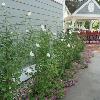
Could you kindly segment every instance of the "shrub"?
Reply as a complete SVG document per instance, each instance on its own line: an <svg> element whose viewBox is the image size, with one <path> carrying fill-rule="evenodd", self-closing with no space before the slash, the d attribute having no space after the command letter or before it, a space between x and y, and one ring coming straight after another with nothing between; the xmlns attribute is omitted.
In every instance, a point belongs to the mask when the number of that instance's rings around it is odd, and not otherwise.
<svg viewBox="0 0 100 100"><path fill-rule="evenodd" d="M33 87L33 92L34 96L38 95L39 96L41 100L46 96L50 97L51 96L53 95L51 91L55 90L57 91L63 87L65 85L60 81L63 79L63 75L66 69L70 69L72 67L72 63L76 60L78 60L80 59L80 53L83 49L83 43L79 37L74 33L67 33L67 35L55 39L53 36L54 35L50 32L37 31L36 33L31 36L33 37L31 38L34 44L33 48L34 48L32 52L34 53L35 57L34 61L36 65L37 72L33 78L35 78L35 85ZM76 57L78 57L79 55L79 58ZM67 79L68 75L66 78ZM34 31L32 32L34 33Z"/></svg>
<svg viewBox="0 0 100 100"><path fill-rule="evenodd" d="M13 90L14 92L16 88L17 90L17 87L20 82L19 75L20 77L21 73L22 67L24 67L26 64L28 57L29 59L30 48L28 43L28 38L24 38L25 36L25 34L22 35L22 34L19 35L18 33L10 31L11 30L6 29L5 32L0 32L0 98L3 100L11 100L13 97Z"/></svg>

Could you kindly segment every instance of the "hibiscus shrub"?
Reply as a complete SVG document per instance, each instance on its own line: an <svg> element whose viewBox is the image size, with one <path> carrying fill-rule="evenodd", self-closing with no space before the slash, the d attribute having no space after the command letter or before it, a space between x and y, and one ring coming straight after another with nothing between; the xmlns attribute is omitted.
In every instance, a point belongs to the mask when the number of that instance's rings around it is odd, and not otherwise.
<svg viewBox="0 0 100 100"><path fill-rule="evenodd" d="M63 69L60 70L60 74L62 74L63 76L63 74L66 69L70 69L72 66L73 62L74 62L81 59L81 53L83 49L84 51L84 44L82 40L80 39L76 33L70 31L69 33L65 33L65 36L58 38L53 41L54 47L54 55L56 55L56 60L59 64L59 67Z"/></svg>
<svg viewBox="0 0 100 100"><path fill-rule="evenodd" d="M21 74L21 69L25 66L29 64L34 64L36 65L35 69L37 70L37 73L34 74L32 78L36 79L35 80L35 84L31 87L32 91L33 92L31 98L36 97L38 96L41 100L45 98L46 97L50 98L51 97L54 95L57 95L58 97L62 97L63 95L62 87L64 87L63 81L62 81L64 76L65 70L69 69L72 67L72 63L75 61L80 59L80 54L82 51L84 47L84 45L80 38L78 37L76 33L71 32L67 33L64 36L56 37L56 39L50 31L46 32L47 31L35 31L32 29L29 30L28 33L24 34L26 33L19 34L16 32L12 32L10 28L9 30L5 30L5 32L0 32L0 76L0 98L4 99L8 98L9 99L13 99L13 94L12 92L16 90L19 82L20 82L19 78ZM66 76L66 80L67 78L69 76Z"/></svg>
<svg viewBox="0 0 100 100"><path fill-rule="evenodd" d="M20 38L22 39L18 38L21 36L18 33L7 30L4 32L0 32L0 98L3 100L11 100L13 97L13 90L17 89L18 83L20 82L19 78L21 74L21 71L22 67L26 65L27 60L29 56L29 46L28 41L29 39L27 38L25 39L25 34L23 35L24 37Z"/></svg>
<svg viewBox="0 0 100 100"><path fill-rule="evenodd" d="M53 36L51 32L46 32L40 31L34 32L34 30L32 36L31 34L31 39L29 40L33 41L34 44L33 45L32 53L33 53L35 57L34 62L36 64L36 68L37 72L34 76L33 78L35 78L35 83L33 87L32 86L33 90L33 97L39 96L39 98L44 100L45 97L50 97L54 94L57 93L53 91L57 91L62 89L61 88L63 87L62 81L61 83L59 76L59 72L60 68L59 69L58 63L55 58L53 44L53 40L54 40ZM62 93L61 94L62 96Z"/></svg>
<svg viewBox="0 0 100 100"><path fill-rule="evenodd" d="M63 92L61 91L59 90L62 90L62 87L64 87L64 85L62 81L63 80L63 76L65 72L66 69L70 69L72 66L73 62L80 59L80 54L82 51L84 46L82 41L81 40L77 35L77 34L72 32L68 33L62 37L61 36L56 38L54 38L53 34L51 32L37 31L36 32L32 31L31 39L29 40L34 41L31 43L34 43L32 51L35 57L34 61L36 65L36 68L37 72L34 76L33 78L35 78L35 83L33 87L32 88L33 92L33 96L38 96L40 99L41 100L43 99L44 100L45 97L51 98L54 94L58 96L57 91L59 91L60 91L60 92L59 96L62 96ZM69 76L66 76L66 80L67 78ZM78 56L78 59L77 58Z"/></svg>

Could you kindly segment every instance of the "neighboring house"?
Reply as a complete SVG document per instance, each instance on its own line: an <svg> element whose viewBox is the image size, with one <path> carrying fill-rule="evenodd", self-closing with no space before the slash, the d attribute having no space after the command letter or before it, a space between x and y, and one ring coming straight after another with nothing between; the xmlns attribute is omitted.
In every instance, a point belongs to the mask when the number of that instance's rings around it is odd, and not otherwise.
<svg viewBox="0 0 100 100"><path fill-rule="evenodd" d="M46 29L50 29L53 33L61 32L63 28L63 2L60 2L63 0L0 0L0 30L2 29L3 17L4 14L3 13L4 9L8 9L6 10L11 13L10 14L11 19L9 19L10 21L10 23L14 24L18 23L17 24L21 30L22 31L26 29L27 29L27 24L24 23L24 26L21 22L25 19L25 15L29 15L27 17L27 19L30 23L34 29L41 29L41 25L45 27ZM3 6L2 4L3 2ZM31 19L28 19L29 18Z"/></svg>
<svg viewBox="0 0 100 100"><path fill-rule="evenodd" d="M71 14L75 12L78 8L84 4L87 0L65 0L65 3L69 10Z"/></svg>
<svg viewBox="0 0 100 100"><path fill-rule="evenodd" d="M99 28L100 31L100 6L97 2L96 0L85 0L85 2L80 6L79 7L79 8L75 10L72 14L65 18L66 24L69 20L71 23L71 27L75 29L75 28L81 30L79 29L83 29L84 31L85 27L83 26L85 26L85 22L88 21L90 26L89 27L90 30L92 30L92 28L94 21L98 21L99 25L98 29Z"/></svg>

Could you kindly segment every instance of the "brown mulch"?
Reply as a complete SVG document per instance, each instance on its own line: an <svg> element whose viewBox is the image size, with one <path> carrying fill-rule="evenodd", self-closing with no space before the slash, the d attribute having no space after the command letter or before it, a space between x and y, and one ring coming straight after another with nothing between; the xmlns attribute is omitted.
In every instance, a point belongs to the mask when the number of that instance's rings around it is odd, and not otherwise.
<svg viewBox="0 0 100 100"><path fill-rule="evenodd" d="M100 52L100 44L86 44L86 48L92 50L90 51L95 51Z"/></svg>

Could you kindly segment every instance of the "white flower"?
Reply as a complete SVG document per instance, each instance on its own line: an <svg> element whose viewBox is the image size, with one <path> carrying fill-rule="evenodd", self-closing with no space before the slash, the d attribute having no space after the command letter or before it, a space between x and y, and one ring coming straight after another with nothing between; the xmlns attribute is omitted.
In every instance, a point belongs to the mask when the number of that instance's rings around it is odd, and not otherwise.
<svg viewBox="0 0 100 100"><path fill-rule="evenodd" d="M37 43L36 42L36 47L40 47L41 46Z"/></svg>
<svg viewBox="0 0 100 100"><path fill-rule="evenodd" d="M80 33L80 31L77 32Z"/></svg>
<svg viewBox="0 0 100 100"><path fill-rule="evenodd" d="M32 12L28 12L27 15L30 16L31 16Z"/></svg>
<svg viewBox="0 0 100 100"><path fill-rule="evenodd" d="M31 50L30 55L30 56L34 57L35 56L33 52Z"/></svg>
<svg viewBox="0 0 100 100"><path fill-rule="evenodd" d="M70 47L70 44L69 44L66 46Z"/></svg>
<svg viewBox="0 0 100 100"><path fill-rule="evenodd" d="M73 31L69 30L69 34L72 34L72 32Z"/></svg>
<svg viewBox="0 0 100 100"><path fill-rule="evenodd" d="M11 89L11 87L8 88Z"/></svg>
<svg viewBox="0 0 100 100"><path fill-rule="evenodd" d="M53 33L53 35L57 35L57 33Z"/></svg>
<svg viewBox="0 0 100 100"><path fill-rule="evenodd" d="M50 57L50 53L47 53L47 57Z"/></svg>
<svg viewBox="0 0 100 100"><path fill-rule="evenodd" d="M12 78L13 82L17 81L15 79L15 78Z"/></svg>
<svg viewBox="0 0 100 100"><path fill-rule="evenodd" d="M74 46L71 47L74 48Z"/></svg>
<svg viewBox="0 0 100 100"><path fill-rule="evenodd" d="M61 39L61 41L64 41L64 39Z"/></svg>
<svg viewBox="0 0 100 100"><path fill-rule="evenodd" d="M41 27L42 31L46 31L45 27L43 26L45 25L41 25Z"/></svg>
<svg viewBox="0 0 100 100"><path fill-rule="evenodd" d="M2 5L3 6L7 5L3 2Z"/></svg>
<svg viewBox="0 0 100 100"><path fill-rule="evenodd" d="M44 29L44 25L41 25L41 29Z"/></svg>
<svg viewBox="0 0 100 100"><path fill-rule="evenodd" d="M27 34L29 31L30 30L26 30Z"/></svg>

